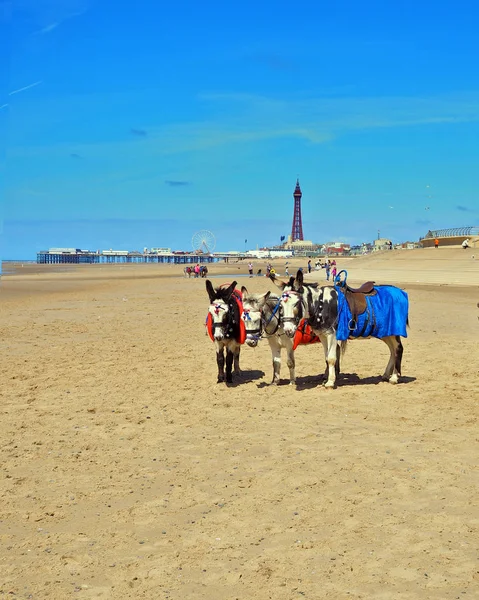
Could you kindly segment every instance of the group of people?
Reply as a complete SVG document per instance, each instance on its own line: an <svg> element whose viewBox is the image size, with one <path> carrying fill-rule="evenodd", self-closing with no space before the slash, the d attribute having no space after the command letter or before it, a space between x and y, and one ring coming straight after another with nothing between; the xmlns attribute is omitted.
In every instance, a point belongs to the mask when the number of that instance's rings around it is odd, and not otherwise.
<svg viewBox="0 0 479 600"><path fill-rule="evenodd" d="M337 274L337 268L336 261L329 259L323 263L318 259L315 263L315 270L325 269L326 273L326 280L329 281L331 276L333 281ZM276 272L272 264L267 262L265 276L268 277L275 274ZM248 266L249 277L253 277L254 271L253 263L249 261ZM288 260L285 264L285 276L290 277L289 267L289 263ZM308 274L312 272L312 262L309 258L307 265ZM256 275L262 275L261 269L259 269ZM304 270L301 266L299 270Z"/></svg>
<svg viewBox="0 0 479 600"><path fill-rule="evenodd" d="M206 277L208 273L208 269L206 265L201 265L198 263L193 267L186 265L184 269L185 276L189 278L193 275L196 278L206 278Z"/></svg>

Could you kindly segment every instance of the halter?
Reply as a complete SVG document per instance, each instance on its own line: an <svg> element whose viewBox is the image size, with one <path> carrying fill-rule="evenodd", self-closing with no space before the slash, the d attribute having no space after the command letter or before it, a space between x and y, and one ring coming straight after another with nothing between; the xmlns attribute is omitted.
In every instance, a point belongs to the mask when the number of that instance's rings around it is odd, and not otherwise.
<svg viewBox="0 0 479 600"><path fill-rule="evenodd" d="M268 319L264 319L264 310L258 310L259 314L260 314L259 327L252 329L246 329L247 336L259 342L262 337L269 337L275 334L280 326L280 321L281 317L276 314L281 311L280 299L278 299ZM251 309L243 309L243 313L242 317L244 322L251 321L250 313ZM267 328L276 316L277 322L274 331L270 332L266 331Z"/></svg>
<svg viewBox="0 0 479 600"><path fill-rule="evenodd" d="M282 301L285 303L289 301L292 297L296 296L296 300L295 305L299 303L303 304L303 298L299 292L293 290L289 290L282 293L280 300L280 302ZM291 322L297 324L299 323L301 317L298 316L294 317L286 317L282 316L281 319L283 323L287 322Z"/></svg>
<svg viewBox="0 0 479 600"><path fill-rule="evenodd" d="M262 326L261 311L257 311L260 313L260 326L254 329L246 329L246 335L251 339L258 341L262 338ZM243 308L242 318L245 323L246 328L246 322L252 320L250 315L251 309L247 309Z"/></svg>
<svg viewBox="0 0 479 600"><path fill-rule="evenodd" d="M225 311L225 315L226 313L226 308L220 304L218 303L212 303L211 306L214 310L215 315L219 315L221 310ZM218 328L226 328L228 324L221 320L222 321L218 322L213 321L211 325L213 330L213 331Z"/></svg>

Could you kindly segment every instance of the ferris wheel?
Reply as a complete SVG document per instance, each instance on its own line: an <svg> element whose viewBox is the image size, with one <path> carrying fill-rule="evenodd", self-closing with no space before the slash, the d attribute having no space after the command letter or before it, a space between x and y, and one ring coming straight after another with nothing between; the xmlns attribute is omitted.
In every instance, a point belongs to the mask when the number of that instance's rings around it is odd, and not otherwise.
<svg viewBox="0 0 479 600"><path fill-rule="evenodd" d="M192 238L192 246L195 252L203 254L209 254L213 252L215 247L216 243L215 237L211 231L207 230L202 230L195 233Z"/></svg>

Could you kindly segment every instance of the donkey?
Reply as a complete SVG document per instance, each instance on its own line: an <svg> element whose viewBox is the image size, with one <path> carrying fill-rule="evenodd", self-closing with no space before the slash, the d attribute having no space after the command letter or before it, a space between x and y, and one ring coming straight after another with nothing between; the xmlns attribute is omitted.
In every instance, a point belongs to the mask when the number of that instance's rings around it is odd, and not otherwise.
<svg viewBox="0 0 479 600"><path fill-rule="evenodd" d="M293 341L290 337L286 336L281 323L279 298L269 291L264 294L249 294L244 285L241 289L243 297L243 309L242 318L244 322L246 331L246 344L251 347L256 347L261 337L266 337L271 349L273 365L273 377L272 384L277 385L280 381L281 359L281 349L286 349L290 378L290 385L295 384L295 363Z"/></svg>
<svg viewBox="0 0 479 600"><path fill-rule="evenodd" d="M245 337L244 326L240 317L242 310L240 294L235 288L237 282L233 281L230 285L213 288L211 281L207 279L206 288L210 301L207 321L208 331L211 338L215 343L218 372L217 383L225 382L232 383L232 371L234 365L234 375L240 375L239 363L240 349ZM224 352L226 347L226 364Z"/></svg>
<svg viewBox="0 0 479 600"><path fill-rule="evenodd" d="M373 282L369 282L358 290L354 290L341 281L340 273L336 279L337 285L320 287L317 283L304 283L303 274L299 269L295 279L291 278L287 283L273 279L274 283L283 290L280 301L283 313L283 325L286 335L293 337L302 316L306 317L314 332L322 342L328 367L328 375L325 387L334 389L338 373L337 365L338 351L338 341L343 354L348 339L359 337L376 337L385 342L390 351L390 357L382 379L396 385L401 374L401 366L403 351L401 337L407 337L406 328L408 324L408 298L406 292L393 286L374 286Z"/></svg>

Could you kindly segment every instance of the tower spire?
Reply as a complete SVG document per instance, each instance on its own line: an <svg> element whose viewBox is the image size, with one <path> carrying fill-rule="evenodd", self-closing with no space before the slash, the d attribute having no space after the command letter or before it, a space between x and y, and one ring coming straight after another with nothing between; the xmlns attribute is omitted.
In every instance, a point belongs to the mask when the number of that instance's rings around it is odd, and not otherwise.
<svg viewBox="0 0 479 600"><path fill-rule="evenodd" d="M301 203L302 193L299 182L299 178L297 178L296 186L293 194L294 200L294 210L292 227L291 240L293 241L304 240L303 233L302 224L301 207Z"/></svg>

